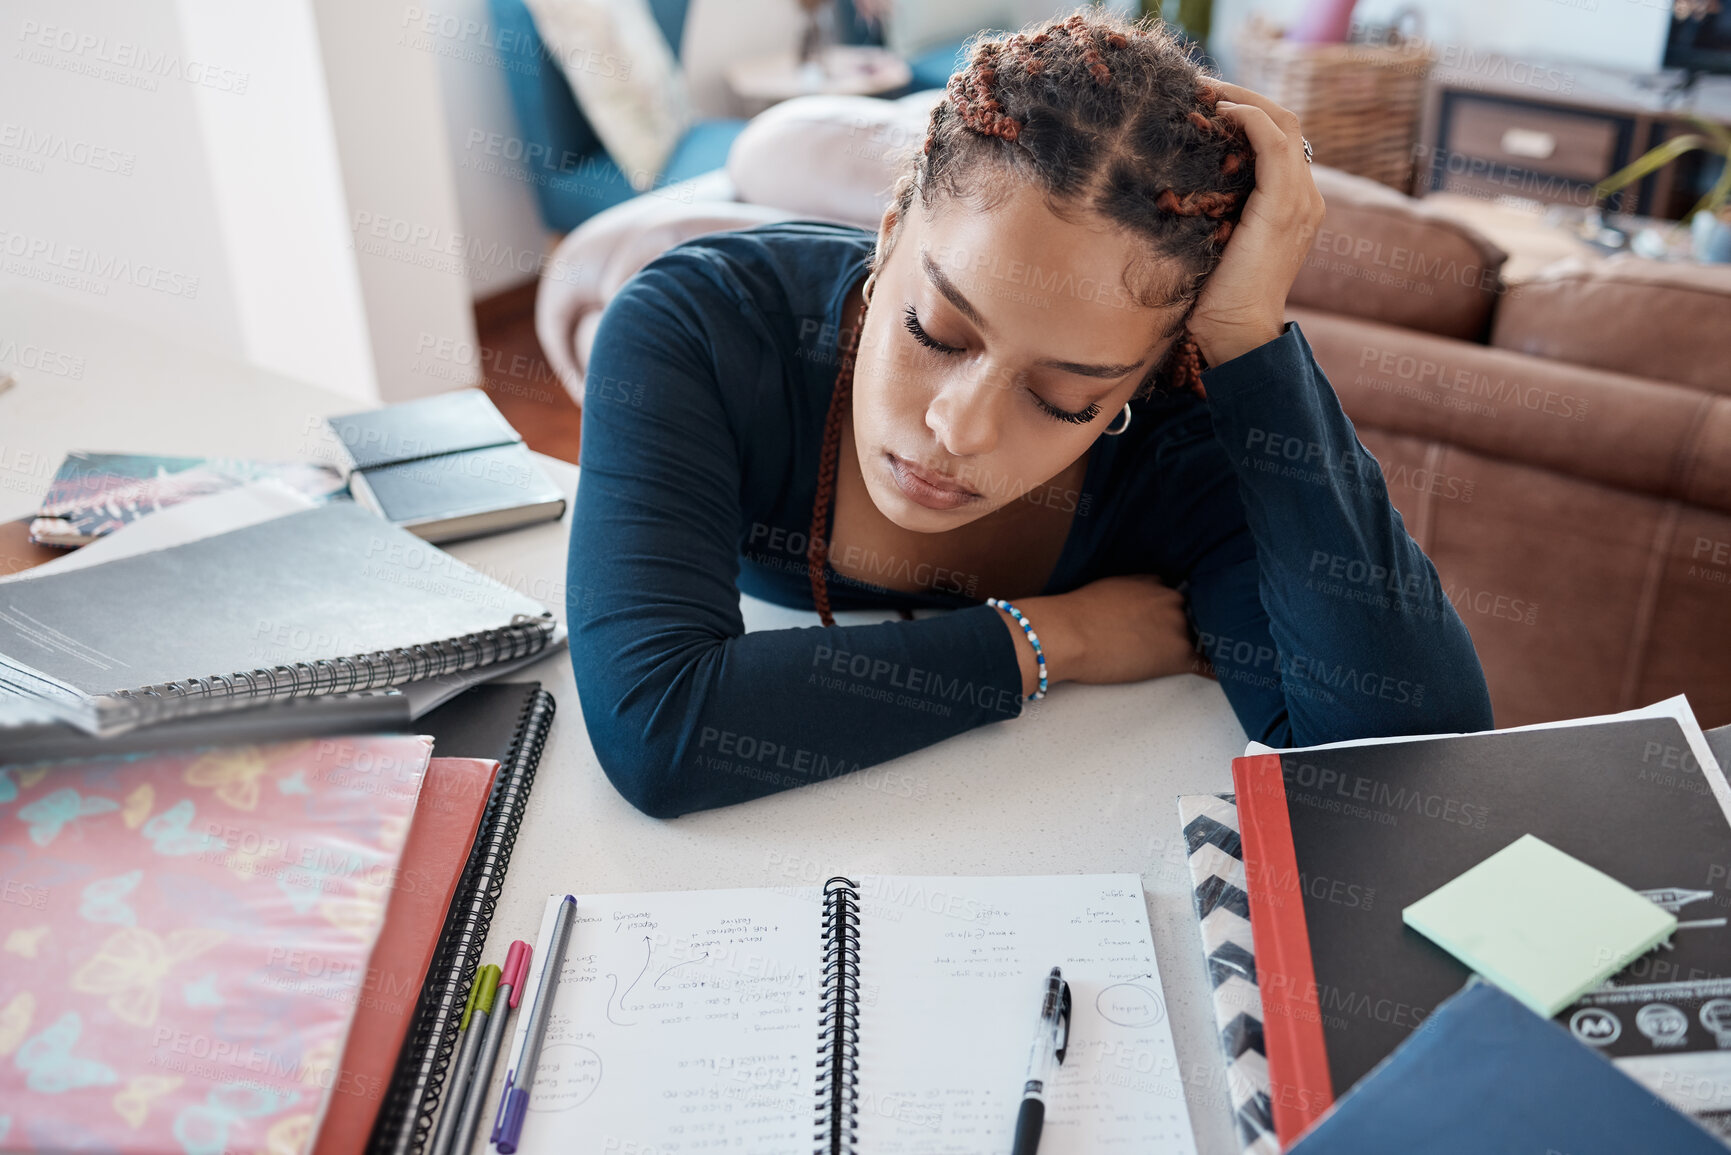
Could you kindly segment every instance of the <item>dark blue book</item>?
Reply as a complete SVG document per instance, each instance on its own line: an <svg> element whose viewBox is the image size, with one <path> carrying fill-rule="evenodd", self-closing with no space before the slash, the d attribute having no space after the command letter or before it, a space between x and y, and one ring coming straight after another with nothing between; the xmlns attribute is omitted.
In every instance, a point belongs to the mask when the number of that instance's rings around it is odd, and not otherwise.
<svg viewBox="0 0 1731 1155"><path fill-rule="evenodd" d="M1719 1140L1626 1075L1555 1022L1539 1016L1493 985L1475 980L1441 1004L1391 1054L1342 1097L1288 1149L1287 1155L1465 1155L1545 1155L1630 1155L1641 1151L1674 1155L1726 1155Z"/></svg>

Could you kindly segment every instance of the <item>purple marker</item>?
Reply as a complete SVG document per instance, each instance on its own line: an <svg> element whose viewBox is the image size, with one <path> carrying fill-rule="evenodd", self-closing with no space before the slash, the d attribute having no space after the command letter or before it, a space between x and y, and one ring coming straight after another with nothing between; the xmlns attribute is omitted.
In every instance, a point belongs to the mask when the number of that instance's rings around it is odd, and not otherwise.
<svg viewBox="0 0 1731 1155"><path fill-rule="evenodd" d="M555 921L551 943L528 1015L527 1035L522 1055L516 1067L508 1071L491 1140L502 1155L515 1155L534 1080L540 1051L552 1009L556 989L574 918L576 904L574 896L567 894L561 901Z"/></svg>

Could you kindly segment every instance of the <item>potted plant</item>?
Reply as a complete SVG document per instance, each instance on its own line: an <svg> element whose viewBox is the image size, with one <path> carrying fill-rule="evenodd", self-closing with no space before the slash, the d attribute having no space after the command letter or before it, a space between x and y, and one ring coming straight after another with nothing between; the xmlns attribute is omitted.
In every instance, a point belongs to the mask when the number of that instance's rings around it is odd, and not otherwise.
<svg viewBox="0 0 1731 1155"><path fill-rule="evenodd" d="M1176 0L1171 17L1165 15L1170 0L1141 0L1138 6L1139 15L1149 16L1174 26L1189 40L1204 50L1211 33L1212 11L1214 0Z"/></svg>
<svg viewBox="0 0 1731 1155"><path fill-rule="evenodd" d="M1700 262L1731 263L1731 129L1685 114L1701 131L1677 136L1654 148L1627 166L1596 184L1593 189L1596 201L1645 177L1684 154L1697 149L1725 158L1726 162L1717 180L1675 226L1690 225L1693 257Z"/></svg>

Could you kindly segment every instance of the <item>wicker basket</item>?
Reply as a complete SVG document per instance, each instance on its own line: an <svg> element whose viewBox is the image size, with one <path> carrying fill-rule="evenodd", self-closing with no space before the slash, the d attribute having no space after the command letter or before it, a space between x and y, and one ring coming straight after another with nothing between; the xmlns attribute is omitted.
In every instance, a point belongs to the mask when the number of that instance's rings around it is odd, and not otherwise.
<svg viewBox="0 0 1731 1155"><path fill-rule="evenodd" d="M1280 39L1279 30L1257 15L1247 20L1235 43L1237 55L1236 82L1265 95L1299 116L1304 136L1312 143L1314 161L1378 181L1404 193L1411 193L1415 150L1426 82L1436 55L1427 41L1413 40L1397 45L1293 43Z"/></svg>

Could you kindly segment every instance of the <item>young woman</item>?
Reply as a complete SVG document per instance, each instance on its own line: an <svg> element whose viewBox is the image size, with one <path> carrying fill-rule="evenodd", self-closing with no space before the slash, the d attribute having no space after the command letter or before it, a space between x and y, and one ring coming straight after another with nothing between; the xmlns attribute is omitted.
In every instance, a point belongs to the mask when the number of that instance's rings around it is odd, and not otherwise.
<svg viewBox="0 0 1731 1155"><path fill-rule="evenodd" d="M697 237L653 260L611 300L592 346L569 566L571 651L586 725L602 767L627 800L655 817L721 806L885 761L987 723L1015 717L1056 682L1113 683L1211 668L1250 738L1277 745L1492 727L1487 687L1470 639L1296 325L1283 322L1285 298L1324 214L1295 116L1259 94L1200 73L1170 32L1090 9L978 44L951 83L876 232L803 220ZM741 592L818 612L823 626L743 632ZM896 607L904 620L838 627L831 609Z"/></svg>

